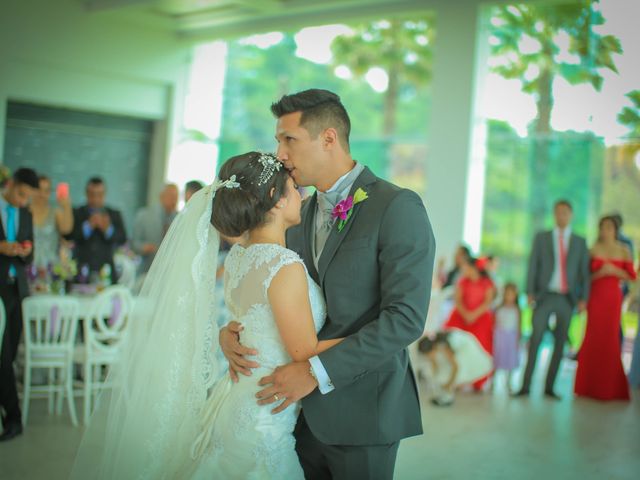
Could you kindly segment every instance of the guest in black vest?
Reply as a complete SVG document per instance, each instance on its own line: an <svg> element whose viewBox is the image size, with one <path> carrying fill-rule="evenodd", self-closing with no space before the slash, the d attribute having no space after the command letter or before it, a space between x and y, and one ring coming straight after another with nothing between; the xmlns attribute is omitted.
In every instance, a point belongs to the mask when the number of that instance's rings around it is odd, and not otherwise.
<svg viewBox="0 0 640 480"><path fill-rule="evenodd" d="M10 440L23 432L13 363L15 360L23 327L21 302L28 294L28 285L25 267L33 260L33 233L32 216L27 206L34 190L39 187L38 176L34 170L27 168L19 168L7 183L0 196L0 214L1 218L0 233L0 294L6 313L6 324L2 340L0 356L0 411L2 418L3 432L0 436L0 441Z"/></svg>
<svg viewBox="0 0 640 480"><path fill-rule="evenodd" d="M88 266L91 273L99 273L104 265L109 265L111 269L112 284L117 281L113 258L115 250L126 242L126 233L120 212L114 209L105 206L106 187L103 180L98 177L93 177L87 182L86 191L87 204L74 210L74 230L67 238L75 242L75 256L79 269L84 265Z"/></svg>

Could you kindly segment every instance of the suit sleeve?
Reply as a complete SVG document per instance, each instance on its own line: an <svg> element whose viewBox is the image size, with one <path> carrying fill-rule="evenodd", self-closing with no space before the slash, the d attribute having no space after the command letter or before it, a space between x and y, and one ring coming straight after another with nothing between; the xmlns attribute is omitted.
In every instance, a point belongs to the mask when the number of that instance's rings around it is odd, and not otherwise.
<svg viewBox="0 0 640 480"><path fill-rule="evenodd" d="M66 239L77 243L84 240L83 230L83 223L85 219L82 214L82 210L79 208L73 209L73 227L72 231L68 234L63 237Z"/></svg>
<svg viewBox="0 0 640 480"><path fill-rule="evenodd" d="M109 212L111 219L111 223L114 228L114 232L111 238L111 242L116 246L120 246L124 244L127 240L126 233L122 217L119 211L115 210L110 210Z"/></svg>
<svg viewBox="0 0 640 480"><path fill-rule="evenodd" d="M339 344L318 355L336 389L351 384L368 371L374 370L417 339L423 334L430 297L435 250L435 241L427 213L420 197L412 191L403 190L390 202L383 215L379 236L378 257L381 299L379 316Z"/></svg>
<svg viewBox="0 0 640 480"><path fill-rule="evenodd" d="M527 276L527 282L526 291L528 295L534 295L538 292L535 291L536 285L535 283L537 278L540 260L540 245L542 236L539 232L534 238L533 246L531 252L529 259L528 271Z"/></svg>
<svg viewBox="0 0 640 480"><path fill-rule="evenodd" d="M15 257L19 261L25 265L28 265L32 263L34 259L35 250L35 246L32 215L28 210L25 215L22 215L20 221L25 223L27 227L23 230L27 233L24 239L30 241L32 245L32 251L28 256L24 257Z"/></svg>

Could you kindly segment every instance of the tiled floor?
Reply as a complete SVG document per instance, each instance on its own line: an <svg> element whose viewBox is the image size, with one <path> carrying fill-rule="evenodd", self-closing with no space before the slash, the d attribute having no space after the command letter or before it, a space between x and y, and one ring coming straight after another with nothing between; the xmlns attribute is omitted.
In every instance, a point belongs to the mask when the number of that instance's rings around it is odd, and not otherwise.
<svg viewBox="0 0 640 480"><path fill-rule="evenodd" d="M529 399L510 399L499 382L494 394L460 394L451 408L437 408L425 403L423 410L424 435L401 442L395 477L400 480L425 479L533 479L540 480L573 479L640 479L640 391L635 391L634 401L630 403L606 403L572 398L571 393L574 369L574 363L565 360L558 383L558 392L564 396L560 403L542 399L536 389ZM83 429L72 427L66 415L59 417L47 415L45 400L35 400L25 434L11 442L0 444L0 480L54 480L67 478ZM541 385L545 364L544 357L538 366L536 386Z"/></svg>

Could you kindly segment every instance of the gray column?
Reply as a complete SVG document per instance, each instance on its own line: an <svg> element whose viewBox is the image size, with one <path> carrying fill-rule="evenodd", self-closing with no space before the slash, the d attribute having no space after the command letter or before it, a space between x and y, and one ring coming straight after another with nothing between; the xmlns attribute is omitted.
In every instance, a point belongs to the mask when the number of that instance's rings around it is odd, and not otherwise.
<svg viewBox="0 0 640 480"><path fill-rule="evenodd" d="M479 9L478 2L471 0L435 1L437 31L434 52L432 95L432 107L429 138L430 151L427 166L427 182L426 201L433 225L438 247L438 255L450 257L457 244L465 240L475 243L474 236L479 238L478 231L468 231L465 239L465 211L468 203L475 204L482 201L481 197L472 199L467 197L468 183L482 180L469 178L472 150L472 133L475 98L475 80ZM473 209L474 215L480 215L482 208ZM480 222L476 222L475 230L479 228Z"/></svg>

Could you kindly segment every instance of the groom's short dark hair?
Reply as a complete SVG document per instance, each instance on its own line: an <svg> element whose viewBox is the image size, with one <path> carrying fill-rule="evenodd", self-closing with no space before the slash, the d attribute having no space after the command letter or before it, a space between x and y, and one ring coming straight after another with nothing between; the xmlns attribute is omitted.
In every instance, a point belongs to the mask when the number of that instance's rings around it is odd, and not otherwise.
<svg viewBox="0 0 640 480"><path fill-rule="evenodd" d="M271 105L271 110L276 118L295 112L301 112L300 126L304 127L310 134L312 138L317 137L325 128L335 128L338 134L338 138L343 148L349 153L349 138L351 126L348 114L338 95L327 90L317 89L309 89L295 94L285 95L279 100Z"/></svg>

